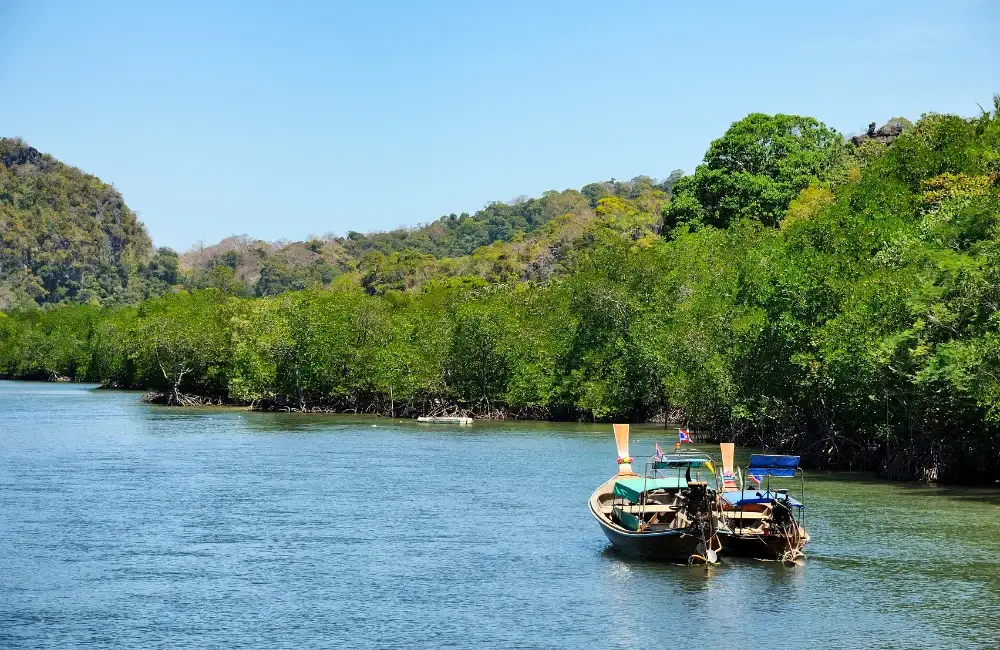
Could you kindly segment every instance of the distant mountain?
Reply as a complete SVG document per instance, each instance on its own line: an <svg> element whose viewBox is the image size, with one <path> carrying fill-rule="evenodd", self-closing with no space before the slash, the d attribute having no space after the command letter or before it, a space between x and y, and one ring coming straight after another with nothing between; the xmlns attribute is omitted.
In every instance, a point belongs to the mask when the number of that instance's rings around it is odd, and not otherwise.
<svg viewBox="0 0 1000 650"><path fill-rule="evenodd" d="M133 211L128 208L119 192L96 177L85 173L31 147L19 139L1 138L0 143L0 309L57 303L84 303L106 305L133 303L166 290L176 282L177 258L169 249L154 253L149 236Z"/></svg>
<svg viewBox="0 0 1000 650"><path fill-rule="evenodd" d="M589 184L578 190L548 191L538 198L521 197L507 202L493 202L473 214L450 214L422 226L365 234L351 230L344 238L331 235L302 242L269 243L244 236L231 237L211 246L199 246L181 255L181 268L189 288L216 287L238 295L270 295L314 285L326 286L342 275L363 285L371 293L414 288L433 278L466 275L479 276L489 280L544 280L564 256L566 243L582 235L592 223L609 223L599 217L616 218L619 225L638 219L646 229L655 229L672 188L684 174L678 169L661 182L643 175L626 182L613 180Z"/></svg>
<svg viewBox="0 0 1000 650"><path fill-rule="evenodd" d="M491 203L473 214L449 214L425 225L366 234L352 231L341 237L330 235L301 242L267 242L244 235L230 237L210 246L199 245L179 256L169 248L155 249L142 223L113 186L43 153L17 138L2 138L0 148L0 310L59 304L125 305L180 289L217 288L232 296L266 296L304 288L344 282L360 284L371 294L416 288L433 279L470 276L488 281L543 280L562 270L596 228L627 229L636 238L659 229L660 212L683 173L679 169L661 182L646 176L588 184L579 190L549 191L538 197Z"/></svg>

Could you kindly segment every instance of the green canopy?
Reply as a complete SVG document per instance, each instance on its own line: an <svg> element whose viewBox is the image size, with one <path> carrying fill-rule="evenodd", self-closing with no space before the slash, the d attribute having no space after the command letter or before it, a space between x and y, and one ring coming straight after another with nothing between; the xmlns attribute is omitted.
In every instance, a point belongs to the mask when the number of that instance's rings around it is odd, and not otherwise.
<svg viewBox="0 0 1000 650"><path fill-rule="evenodd" d="M618 479L613 488L613 495L626 499L632 503L638 503L641 492L659 489L681 489L687 487L687 483L683 477L649 478L638 478Z"/></svg>
<svg viewBox="0 0 1000 650"><path fill-rule="evenodd" d="M672 455L654 461L652 464L653 469L669 469L713 467L712 459L708 457L698 456Z"/></svg>

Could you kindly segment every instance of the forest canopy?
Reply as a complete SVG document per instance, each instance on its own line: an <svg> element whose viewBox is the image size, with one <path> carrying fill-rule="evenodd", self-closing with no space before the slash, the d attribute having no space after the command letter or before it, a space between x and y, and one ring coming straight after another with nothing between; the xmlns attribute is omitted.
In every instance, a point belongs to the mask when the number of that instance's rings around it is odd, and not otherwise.
<svg viewBox="0 0 1000 650"><path fill-rule="evenodd" d="M154 390L169 404L201 399L271 408L409 415L460 410L481 417L676 420L741 444L799 453L814 467L877 468L888 476L972 482L1000 479L1000 102L976 117L929 114L882 137L846 139L811 117L750 114L713 142L693 175L604 183L486 207L473 215L450 215L421 228L368 235L355 233L278 246L241 238L179 256L153 251L135 217L92 180L45 181L44 161L3 163L1 262L9 309L0 316L0 377L66 378ZM50 244L66 228L66 249ZM8 156L25 146L4 141ZM85 256L77 265L57 251Z"/></svg>

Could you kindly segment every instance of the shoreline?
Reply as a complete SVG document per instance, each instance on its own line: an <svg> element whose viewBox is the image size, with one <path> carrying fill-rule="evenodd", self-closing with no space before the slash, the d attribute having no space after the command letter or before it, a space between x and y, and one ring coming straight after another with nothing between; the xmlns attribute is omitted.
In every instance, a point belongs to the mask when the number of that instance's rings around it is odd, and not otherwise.
<svg viewBox="0 0 1000 650"><path fill-rule="evenodd" d="M492 406L488 411L464 405L436 403L434 409L423 410L410 403L387 403L383 400L371 399L364 406L347 400L326 402L304 400L304 408L300 408L292 402L279 400L240 402L221 397L207 397L182 393L183 403L172 403L167 393L132 387L122 387L85 381L26 378L4 378L0 380L26 383L92 385L92 390L134 393L141 402L173 409L222 409L261 413L346 416L416 422L416 418L423 416L460 416L491 423L535 422L549 424L610 425L615 419L580 417L580 411L571 415L571 411L554 412L547 409L530 409L513 410ZM806 450L750 444L745 440L732 439L741 447L802 456L802 467L811 471L856 472L872 472L879 480L927 485L997 487L997 481L964 482L960 481L939 481L937 472L925 468L909 472L899 464L907 459L907 453L893 456L887 451L876 463L850 462L840 465L817 462ZM682 420L665 418L661 412L652 418L615 418L645 428L659 427L665 430L673 426L686 426ZM721 437L689 425L697 444L715 444L731 436Z"/></svg>
<svg viewBox="0 0 1000 650"><path fill-rule="evenodd" d="M510 409L504 406L493 406L487 409L456 403L437 403L434 409L421 409L408 402L387 403L383 400L372 399L365 408L338 406L335 401L306 400L305 408L296 407L290 400L270 400L238 401L223 396L207 396L190 393L179 393L183 399L180 403L172 401L170 393L132 386L122 387L96 381L79 381L62 377L56 379L12 377L0 377L0 381L22 382L36 384L54 384L91 385L93 390L137 393L142 402L173 408L224 408L263 413L288 413L365 416L415 420L419 417L470 417L476 420L501 422L506 421L532 421L558 423L609 424L627 419L631 424L674 426L686 426L682 420L667 417L661 412L650 418L593 418L579 417L584 411L568 409L560 411L542 408ZM699 428L688 425L697 437Z"/></svg>
<svg viewBox="0 0 1000 650"><path fill-rule="evenodd" d="M221 397L209 397L192 394L179 394L179 401L172 393L145 390L141 401L157 405L182 408L199 407L227 407L256 412L370 416L394 419L415 419L419 417L466 417L482 421L529 421L592 424L612 424L616 419L582 417L582 411L522 408L516 409L493 405L486 409L457 403L443 403L436 399L432 409L420 408L415 404L404 402L386 404L384 400L372 399L367 406L347 406L348 400L302 400L301 406L287 400L259 400L243 402ZM684 426L683 421L667 418L662 412L650 418L626 418L633 424L673 426ZM101 385L100 390L122 390L117 388Z"/></svg>

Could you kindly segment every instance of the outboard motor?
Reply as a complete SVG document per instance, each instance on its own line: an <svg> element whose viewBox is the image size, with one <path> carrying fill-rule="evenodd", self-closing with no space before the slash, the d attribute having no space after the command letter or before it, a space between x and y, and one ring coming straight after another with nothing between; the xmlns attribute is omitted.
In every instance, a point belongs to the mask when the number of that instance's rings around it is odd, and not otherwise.
<svg viewBox="0 0 1000 650"><path fill-rule="evenodd" d="M709 486L704 482L689 482L687 488L687 514L690 519L695 520L700 520L706 515L710 515L710 507L707 490Z"/></svg>
<svg viewBox="0 0 1000 650"><path fill-rule="evenodd" d="M712 543L715 537L715 529L711 504L708 491L708 483L700 482L688 482L687 487L683 492L686 502L685 514L694 523L694 527L699 531L702 540L698 547L698 556L700 560L709 564L714 564L717 560L716 550L712 548ZM693 563L696 555L689 559L689 563Z"/></svg>
<svg viewBox="0 0 1000 650"><path fill-rule="evenodd" d="M782 530L786 530L792 528L795 524L794 518L792 512L792 506L786 495L785 499L774 499L772 509L772 522L773 527Z"/></svg>
<svg viewBox="0 0 1000 650"><path fill-rule="evenodd" d="M799 525L794 516L792 504L787 493L781 494L772 503L772 528L774 532L783 536L786 542L786 549L781 555L779 559L786 566L795 566L805 557L801 550Z"/></svg>

